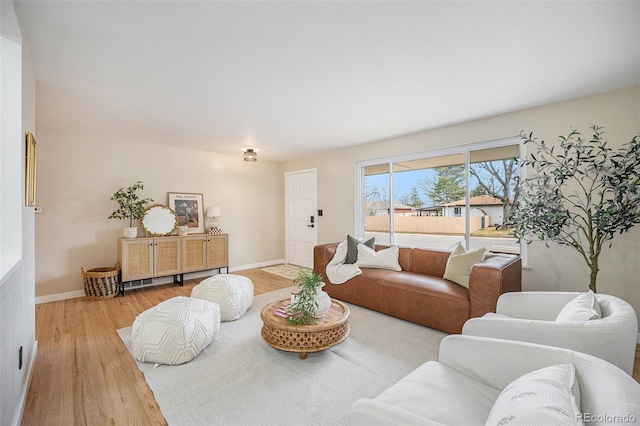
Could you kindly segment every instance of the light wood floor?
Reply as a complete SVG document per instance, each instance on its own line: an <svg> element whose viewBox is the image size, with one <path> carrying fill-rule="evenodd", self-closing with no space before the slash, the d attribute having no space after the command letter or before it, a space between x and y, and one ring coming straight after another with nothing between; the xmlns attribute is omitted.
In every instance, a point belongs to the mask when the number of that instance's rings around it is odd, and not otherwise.
<svg viewBox="0 0 640 426"><path fill-rule="evenodd" d="M22 422L22 426L73 425L167 425L165 420L143 376L115 330L132 325L136 315L164 300L177 296L189 296L193 287L200 281L188 280L182 288L176 285L164 285L136 290L127 291L126 296L99 301L89 301L81 298L36 305L36 338L38 342L38 354ZM256 295L291 286L293 281L254 269L234 273L251 278ZM640 345L636 350L634 378L640 382Z"/></svg>
<svg viewBox="0 0 640 426"><path fill-rule="evenodd" d="M127 291L125 297L117 297L107 300L91 301L80 298L36 305L36 339L38 343L38 353L23 417L22 425L46 426L51 425L163 425L167 424L143 376L116 331L133 323L136 315L164 300L177 296L190 296L192 288L201 280L187 280L183 287L176 285L163 285ZM233 273L249 277L253 282L256 295L291 286L293 281L256 269Z"/></svg>

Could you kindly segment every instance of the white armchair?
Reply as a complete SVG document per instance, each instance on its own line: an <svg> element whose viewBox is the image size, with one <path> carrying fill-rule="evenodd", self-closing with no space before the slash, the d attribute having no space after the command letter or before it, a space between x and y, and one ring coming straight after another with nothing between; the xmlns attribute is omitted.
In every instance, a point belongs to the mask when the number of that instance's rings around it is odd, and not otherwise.
<svg viewBox="0 0 640 426"><path fill-rule="evenodd" d="M638 328L637 316L633 308L626 301L610 295L602 294L595 294L603 318L584 321L556 321L557 316L565 305L582 293L568 292L514 292L503 294L499 297L495 314L487 314L483 317L470 319L464 325L462 334L469 335L521 341L565 348L589 354L606 360L632 375L635 353Z"/></svg>
<svg viewBox="0 0 640 426"><path fill-rule="evenodd" d="M640 384L618 368L601 359L571 350L528 343L460 335L451 335L442 340L439 352L439 360L425 363L373 399L360 399L351 407L349 425L479 425L504 423L494 419L507 409L518 424L529 424L527 413L538 416L536 424L561 424L547 419L557 413L562 413L564 424L576 425L579 418L590 425L634 423L640 420ZM572 410L548 410L545 392L531 392L534 382L524 382L524 390L531 399L512 398L509 391L522 391L515 383L520 382L528 375L540 374L540 368L570 364L575 367L575 388L570 385L576 407ZM507 407L514 399L527 402L523 406ZM540 375L534 381L543 382Z"/></svg>

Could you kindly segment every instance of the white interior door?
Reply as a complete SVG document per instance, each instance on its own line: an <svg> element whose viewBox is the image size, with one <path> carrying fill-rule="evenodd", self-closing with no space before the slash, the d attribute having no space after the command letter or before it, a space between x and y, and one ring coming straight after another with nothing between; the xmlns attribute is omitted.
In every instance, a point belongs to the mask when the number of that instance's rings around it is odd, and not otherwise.
<svg viewBox="0 0 640 426"><path fill-rule="evenodd" d="M285 173L285 205L286 239L287 263L310 268L313 268L313 249L317 242L317 178L315 169Z"/></svg>

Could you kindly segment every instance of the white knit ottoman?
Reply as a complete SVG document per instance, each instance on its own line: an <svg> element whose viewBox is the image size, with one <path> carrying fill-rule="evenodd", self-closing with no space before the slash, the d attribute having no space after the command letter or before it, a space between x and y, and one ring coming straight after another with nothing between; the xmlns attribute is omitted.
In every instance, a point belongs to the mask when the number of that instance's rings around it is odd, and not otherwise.
<svg viewBox="0 0 640 426"><path fill-rule="evenodd" d="M138 315L134 321L132 328L132 337L133 355L138 361L172 365L182 364L191 360L213 341L219 329L220 323L220 312L217 304L204 300L181 296L164 301Z"/></svg>
<svg viewBox="0 0 640 426"><path fill-rule="evenodd" d="M254 290L252 282L249 278L242 276L230 274L219 274L204 280L192 289L191 297L194 298L204 299L219 304L221 317L221 321L232 321L241 318L252 304L254 295Z"/></svg>

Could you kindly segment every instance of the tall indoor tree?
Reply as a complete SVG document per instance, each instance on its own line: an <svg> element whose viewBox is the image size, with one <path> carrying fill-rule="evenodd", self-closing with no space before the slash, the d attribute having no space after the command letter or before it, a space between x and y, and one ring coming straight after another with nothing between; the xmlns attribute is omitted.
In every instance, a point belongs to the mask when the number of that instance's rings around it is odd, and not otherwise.
<svg viewBox="0 0 640 426"><path fill-rule="evenodd" d="M578 251L590 269L590 289L597 292L597 275L599 271L599 258L604 246L610 247L614 236L628 231L640 221L640 133L616 150L609 148L603 137L604 131L602 127L592 125L593 134L589 140L583 138L577 130L572 129L567 137L560 136L559 145L549 145L532 137L533 133L520 135L526 145L531 146L530 153L521 163L523 167L528 167L528 177L520 182L519 194L520 198L503 226L512 229L517 237L529 243L535 239L553 242L571 247Z"/></svg>

